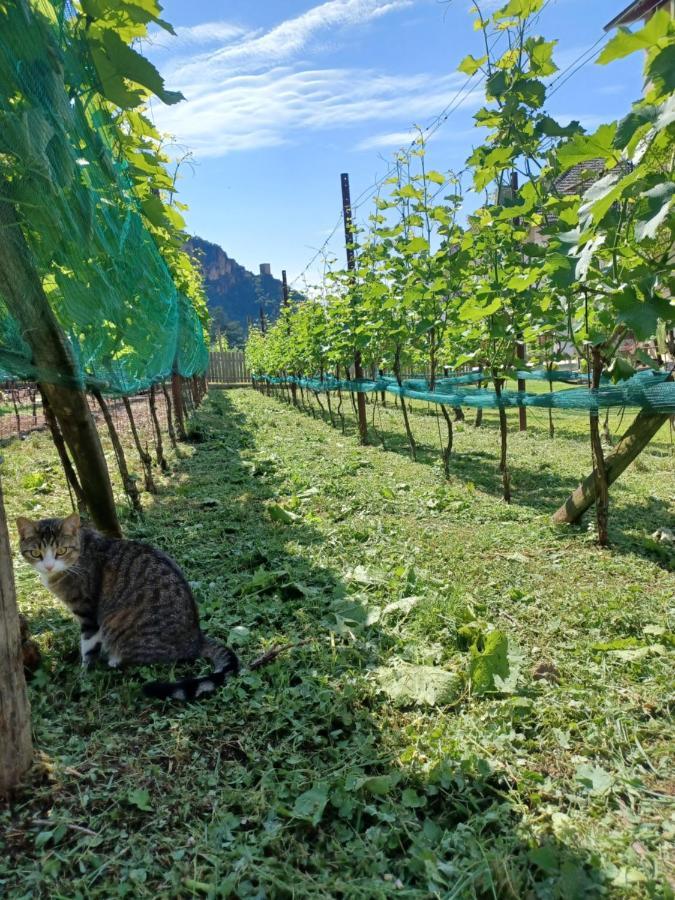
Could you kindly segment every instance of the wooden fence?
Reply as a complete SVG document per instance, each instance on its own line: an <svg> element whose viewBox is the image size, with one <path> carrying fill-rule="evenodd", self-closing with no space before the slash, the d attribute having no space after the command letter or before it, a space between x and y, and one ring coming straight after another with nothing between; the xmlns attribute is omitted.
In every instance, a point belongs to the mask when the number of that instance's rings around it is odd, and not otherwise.
<svg viewBox="0 0 675 900"><path fill-rule="evenodd" d="M232 386L250 384L250 374L246 366L244 352L240 350L233 350L224 352L211 352L207 374L207 381L215 386L224 385Z"/></svg>

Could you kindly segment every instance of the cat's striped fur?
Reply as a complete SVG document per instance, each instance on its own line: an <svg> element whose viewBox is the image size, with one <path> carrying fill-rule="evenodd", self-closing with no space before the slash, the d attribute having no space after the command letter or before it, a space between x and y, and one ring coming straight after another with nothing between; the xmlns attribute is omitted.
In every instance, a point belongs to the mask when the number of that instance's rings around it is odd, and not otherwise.
<svg viewBox="0 0 675 900"><path fill-rule="evenodd" d="M239 666L236 655L228 648L201 632L197 606L186 578L176 563L161 551L137 541L108 539L92 529L81 527L79 517L74 514L64 519L17 520L22 555L39 572L41 580L71 611L80 623L82 664L89 665L101 651L111 667L189 661L204 657L213 662L214 670L209 676L188 678L175 682L153 682L143 685L144 692L151 697L191 700L216 690L230 674L237 674Z"/></svg>

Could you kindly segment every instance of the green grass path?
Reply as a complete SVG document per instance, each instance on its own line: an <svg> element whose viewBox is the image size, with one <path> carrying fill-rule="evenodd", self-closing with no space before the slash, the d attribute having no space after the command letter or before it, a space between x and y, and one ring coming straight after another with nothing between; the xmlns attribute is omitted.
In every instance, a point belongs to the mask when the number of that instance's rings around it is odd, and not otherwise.
<svg viewBox="0 0 675 900"><path fill-rule="evenodd" d="M556 441L548 439L546 416L531 416L529 433L510 435L514 504L500 501L495 417L487 413L483 429L458 426L450 481L441 478L436 417L412 415L421 458L415 465L407 456L399 410L368 407L388 449L356 446L352 415L346 433L270 398L242 390L212 394L194 423L202 440L175 457L143 524L126 521L127 534L153 542L177 558L193 584L206 631L235 645L245 665L274 644L303 643L258 672L246 672L210 700L189 706L151 704L140 695L139 683L153 672L78 672L78 629L22 562L16 562L18 598L46 658L30 689L38 763L26 790L9 809L0 807L0 894L11 898L168 897L322 898L503 898L671 897L674 832L672 729L668 705L672 688L674 551L648 537L656 528L672 526L675 497L674 460L666 428L612 491L611 551L597 550L591 530L551 527L550 515L590 466L583 417L558 416ZM5 446L1 471L9 516L65 514L69 507L57 461L45 434ZM509 649L499 693L478 694L477 668L495 631Z"/></svg>

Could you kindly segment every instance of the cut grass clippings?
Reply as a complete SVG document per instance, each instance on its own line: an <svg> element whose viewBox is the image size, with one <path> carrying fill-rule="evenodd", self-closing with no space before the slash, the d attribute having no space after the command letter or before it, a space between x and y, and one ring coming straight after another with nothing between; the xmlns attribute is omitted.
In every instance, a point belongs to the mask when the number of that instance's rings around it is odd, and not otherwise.
<svg viewBox="0 0 675 900"><path fill-rule="evenodd" d="M145 522L125 521L126 534L152 542L174 556L191 579L206 631L235 647L243 662L243 674L208 701L185 706L149 703L138 686L161 670L79 672L77 626L17 557L17 597L46 661L30 687L37 762L28 782L10 807L0 808L0 894L9 897L473 898L670 897L673 831L672 729L667 702L672 683L673 549L649 537L674 521L673 455L666 428L611 490L610 551L597 550L592 529L553 527L549 516L589 469L590 453L583 416L556 414L556 440L548 439L548 418L531 415L527 434L510 433L513 504L501 502L496 416L486 412L482 429L458 423L449 481L443 479L436 418L419 404L412 418L421 461L409 461L399 409L367 407L385 446L358 447L351 414L344 436L324 422L250 390L212 393L195 420L202 442L180 450L155 500L144 494ZM43 433L3 448L2 472L8 516L66 514L70 506L53 448ZM255 672L246 666L274 646L294 645Z"/></svg>

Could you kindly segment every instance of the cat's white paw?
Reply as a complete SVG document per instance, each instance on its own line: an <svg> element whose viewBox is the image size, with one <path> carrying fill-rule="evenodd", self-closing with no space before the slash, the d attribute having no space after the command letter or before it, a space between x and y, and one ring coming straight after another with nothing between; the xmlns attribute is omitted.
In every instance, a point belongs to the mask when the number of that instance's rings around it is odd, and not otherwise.
<svg viewBox="0 0 675 900"><path fill-rule="evenodd" d="M101 647L101 635L99 629L95 634L88 638L81 636L81 663L83 668L87 668L92 665L96 658L97 654Z"/></svg>

